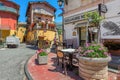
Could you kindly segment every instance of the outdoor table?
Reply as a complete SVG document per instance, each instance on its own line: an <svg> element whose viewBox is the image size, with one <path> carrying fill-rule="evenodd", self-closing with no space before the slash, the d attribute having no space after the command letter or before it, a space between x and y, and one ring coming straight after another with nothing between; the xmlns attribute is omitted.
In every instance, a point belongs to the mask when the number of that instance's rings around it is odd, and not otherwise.
<svg viewBox="0 0 120 80"><path fill-rule="evenodd" d="M63 49L60 51L64 52L65 55L67 55L68 53L69 57L69 61L70 65L69 63L71 71L72 69L72 64L73 54L76 52L75 49L69 48L67 49Z"/></svg>

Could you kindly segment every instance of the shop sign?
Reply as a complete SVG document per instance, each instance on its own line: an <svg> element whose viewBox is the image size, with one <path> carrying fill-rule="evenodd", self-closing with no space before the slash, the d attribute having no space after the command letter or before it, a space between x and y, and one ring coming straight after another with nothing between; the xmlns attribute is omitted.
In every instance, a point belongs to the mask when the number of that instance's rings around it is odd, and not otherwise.
<svg viewBox="0 0 120 80"><path fill-rule="evenodd" d="M77 15L65 18L64 22L65 20L65 23L75 22L76 21L85 19L84 16L84 14L79 14Z"/></svg>

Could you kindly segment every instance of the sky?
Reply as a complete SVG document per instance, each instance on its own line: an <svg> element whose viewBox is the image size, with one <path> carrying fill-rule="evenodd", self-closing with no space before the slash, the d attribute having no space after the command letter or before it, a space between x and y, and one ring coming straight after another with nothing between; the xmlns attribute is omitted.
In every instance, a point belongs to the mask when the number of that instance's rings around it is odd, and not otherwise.
<svg viewBox="0 0 120 80"><path fill-rule="evenodd" d="M8 0L16 3L20 6L19 15L20 13L19 20L17 21L22 22L26 22L26 16L25 18L26 12L26 11L28 4L29 1L41 1L41 0ZM57 16L62 12L60 8L57 3L57 0L42 0L44 1L46 1L54 7L56 8L56 13L55 11L56 17L55 22L61 22L62 20L62 18Z"/></svg>

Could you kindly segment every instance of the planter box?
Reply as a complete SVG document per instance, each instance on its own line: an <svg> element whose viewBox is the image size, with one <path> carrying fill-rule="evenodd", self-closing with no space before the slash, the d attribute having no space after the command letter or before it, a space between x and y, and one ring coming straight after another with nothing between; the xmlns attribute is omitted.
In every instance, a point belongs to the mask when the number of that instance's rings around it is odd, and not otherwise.
<svg viewBox="0 0 120 80"><path fill-rule="evenodd" d="M38 63L41 64L47 64L48 60L48 56L38 56Z"/></svg>
<svg viewBox="0 0 120 80"><path fill-rule="evenodd" d="M111 57L103 58L92 58L81 57L77 58L79 59L79 76L86 80L108 80L108 63L111 59Z"/></svg>

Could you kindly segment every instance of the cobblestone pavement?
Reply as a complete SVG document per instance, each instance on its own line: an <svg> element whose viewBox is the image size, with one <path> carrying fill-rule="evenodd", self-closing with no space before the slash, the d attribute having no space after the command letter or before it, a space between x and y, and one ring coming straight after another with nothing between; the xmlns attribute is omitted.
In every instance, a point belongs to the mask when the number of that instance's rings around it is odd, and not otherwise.
<svg viewBox="0 0 120 80"><path fill-rule="evenodd" d="M34 53L35 55L35 49L34 49L29 45L22 44L18 47L20 48L8 48L10 49L6 48L0 49L0 80L26 80L26 78L24 72L24 65L28 58L32 56Z"/></svg>

